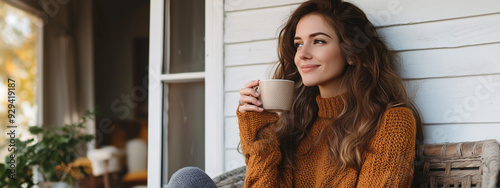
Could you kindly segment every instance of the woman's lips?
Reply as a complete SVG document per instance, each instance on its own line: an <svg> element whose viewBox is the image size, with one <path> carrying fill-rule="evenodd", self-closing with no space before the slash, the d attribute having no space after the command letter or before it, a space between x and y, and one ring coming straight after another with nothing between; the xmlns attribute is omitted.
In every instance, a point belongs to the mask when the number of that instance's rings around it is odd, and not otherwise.
<svg viewBox="0 0 500 188"><path fill-rule="evenodd" d="M321 65L304 65L300 67L302 68L301 69L303 73L306 73L312 71Z"/></svg>

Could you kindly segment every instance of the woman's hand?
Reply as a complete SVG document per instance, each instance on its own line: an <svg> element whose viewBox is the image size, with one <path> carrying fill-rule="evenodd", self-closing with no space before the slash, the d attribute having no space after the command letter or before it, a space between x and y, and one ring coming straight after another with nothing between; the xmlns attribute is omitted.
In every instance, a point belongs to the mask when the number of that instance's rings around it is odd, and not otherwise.
<svg viewBox="0 0 500 188"><path fill-rule="evenodd" d="M239 102L240 102L239 112L243 113L248 112L254 111L259 112L263 112L263 108L259 107L261 106L261 102L256 98L259 97L259 93L253 88L259 85L259 80L255 80L245 84L244 88L240 89L240 98Z"/></svg>

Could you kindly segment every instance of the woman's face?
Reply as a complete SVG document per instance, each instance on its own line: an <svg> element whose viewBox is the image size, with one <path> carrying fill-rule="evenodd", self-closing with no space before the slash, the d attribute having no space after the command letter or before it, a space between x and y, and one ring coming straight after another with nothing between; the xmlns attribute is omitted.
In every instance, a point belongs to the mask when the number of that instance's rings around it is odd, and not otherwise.
<svg viewBox="0 0 500 188"><path fill-rule="evenodd" d="M339 40L333 27L319 14L308 14L300 19L297 26L294 41L297 50L294 58L295 64L302 78L304 85L309 86L319 86L320 92L323 93L323 90L339 89L338 87L344 71L346 63L340 49Z"/></svg>

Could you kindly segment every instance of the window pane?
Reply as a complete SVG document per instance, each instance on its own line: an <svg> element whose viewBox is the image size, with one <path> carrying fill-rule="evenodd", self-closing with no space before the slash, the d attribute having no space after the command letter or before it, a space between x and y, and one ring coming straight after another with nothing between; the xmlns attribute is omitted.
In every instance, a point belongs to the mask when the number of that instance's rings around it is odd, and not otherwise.
<svg viewBox="0 0 500 188"><path fill-rule="evenodd" d="M204 88L204 82L198 82L196 83L178 83L165 84L165 87L168 87L168 100L168 109L165 110L168 112L167 136L164 132L163 138L167 140L168 153L166 153L168 159L163 161L168 161L168 180L170 176L180 168L188 166L194 166L203 169L205 165L204 160L205 153L204 142Z"/></svg>
<svg viewBox="0 0 500 188"><path fill-rule="evenodd" d="M10 136L4 133L12 131L16 131L16 138L23 140L31 137L28 133L28 127L37 124L38 113L37 98L39 94L39 87L37 84L37 79L39 71L36 66L40 63L38 57L42 51L36 46L40 46L41 40L39 34L42 27L42 23L40 19L12 6L11 6L0 0L0 100L0 121L2 126L0 126L0 142L2 147L5 139ZM0 159L3 160L5 155L9 154L8 149L6 148L0 150ZM18 126L15 128L10 128L6 126ZM12 114L11 119L7 114Z"/></svg>
<svg viewBox="0 0 500 188"><path fill-rule="evenodd" d="M170 73L197 72L204 71L205 68L204 63L204 50L205 42L204 44L205 26L205 8L204 1L194 0L170 0L170 41L165 41L170 43L170 47L164 48L169 51L170 57L170 66L167 64L163 67L169 67L168 71L163 71ZM168 63L169 62L165 61L163 62Z"/></svg>

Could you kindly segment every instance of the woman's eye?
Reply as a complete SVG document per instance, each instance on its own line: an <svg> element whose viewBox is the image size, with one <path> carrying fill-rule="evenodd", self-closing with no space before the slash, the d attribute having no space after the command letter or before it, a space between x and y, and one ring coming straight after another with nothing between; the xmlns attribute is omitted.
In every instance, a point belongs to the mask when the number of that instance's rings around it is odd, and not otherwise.
<svg viewBox="0 0 500 188"><path fill-rule="evenodd" d="M303 45L304 44L299 43L295 43L295 47L297 48Z"/></svg>
<svg viewBox="0 0 500 188"><path fill-rule="evenodd" d="M326 43L326 41L322 40L315 40L314 42L315 44L320 43Z"/></svg>

